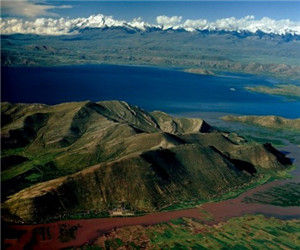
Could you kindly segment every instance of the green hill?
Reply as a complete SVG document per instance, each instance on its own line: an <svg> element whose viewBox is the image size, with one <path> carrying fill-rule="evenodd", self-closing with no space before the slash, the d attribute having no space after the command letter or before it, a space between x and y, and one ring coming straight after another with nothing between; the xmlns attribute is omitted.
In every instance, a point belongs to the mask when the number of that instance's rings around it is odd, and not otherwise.
<svg viewBox="0 0 300 250"><path fill-rule="evenodd" d="M201 119L176 118L159 111L149 113L139 108L120 101L105 101L96 103L86 102L67 103L51 106L39 104L21 104L1 103L2 125L1 137L2 143L2 177L3 192L2 199L5 217L9 215L16 221L35 222L62 215L89 212L106 213L116 208L126 209L134 213L155 211L179 203L190 201L203 201L218 197L256 182L265 175L286 169L292 162L269 144L262 145L248 142L239 136L218 131Z"/></svg>

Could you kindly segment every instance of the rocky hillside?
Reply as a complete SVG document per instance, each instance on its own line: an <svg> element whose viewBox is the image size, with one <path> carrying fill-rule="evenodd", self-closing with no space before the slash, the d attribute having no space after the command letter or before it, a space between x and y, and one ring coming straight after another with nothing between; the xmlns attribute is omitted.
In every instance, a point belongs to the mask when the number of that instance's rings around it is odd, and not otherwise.
<svg viewBox="0 0 300 250"><path fill-rule="evenodd" d="M4 216L9 216L15 220L28 222L39 221L64 214L73 214L92 211L99 212L108 212L119 207L133 213L155 211L176 203L194 200L208 200L244 186L257 180L266 173L284 169L292 162L269 144L264 145L249 143L239 136L218 131L200 119L175 118L158 111L150 113L121 101L104 101L99 103L87 102L67 103L51 106L39 104L21 104L1 103L2 125L1 137L2 143L2 175L3 193L2 197Z"/></svg>

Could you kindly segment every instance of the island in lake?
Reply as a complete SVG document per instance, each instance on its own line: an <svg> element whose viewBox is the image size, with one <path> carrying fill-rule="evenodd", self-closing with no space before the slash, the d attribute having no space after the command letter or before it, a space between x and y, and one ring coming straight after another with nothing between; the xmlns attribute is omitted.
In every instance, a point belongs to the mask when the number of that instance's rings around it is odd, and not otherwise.
<svg viewBox="0 0 300 250"><path fill-rule="evenodd" d="M276 85L273 87L264 86L246 87L247 90L260 93L263 93L275 95L284 96L291 99L295 98L298 99L300 98L300 87L296 85L288 84L278 84L280 85Z"/></svg>
<svg viewBox="0 0 300 250"><path fill-rule="evenodd" d="M244 115L244 116L231 115L220 117L225 121L231 121L244 123L256 125L273 129L289 130L296 131L300 133L300 118L296 119L288 119L283 117L275 116L256 116L252 115L248 116Z"/></svg>

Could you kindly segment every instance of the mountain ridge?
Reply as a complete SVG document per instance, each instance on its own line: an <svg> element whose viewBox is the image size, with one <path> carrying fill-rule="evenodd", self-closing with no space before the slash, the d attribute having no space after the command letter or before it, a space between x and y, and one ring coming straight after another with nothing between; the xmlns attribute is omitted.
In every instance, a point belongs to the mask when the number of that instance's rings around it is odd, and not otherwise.
<svg viewBox="0 0 300 250"><path fill-rule="evenodd" d="M51 106L36 104L15 104L3 103L0 114L7 117L1 135L4 148L1 160L6 167L2 171L2 182L5 188L3 198L3 207L6 215L10 215L19 221L28 222L35 222L65 214L93 211L105 213L117 208L127 209L133 213L146 212L153 212L170 205L191 200L208 200L257 181L263 176L283 170L290 166L291 161L269 144L262 145L248 142L238 135L217 130L201 119L173 117L160 111L147 112L138 107L119 101L104 101L95 103L87 101L60 104ZM28 120L30 120L30 128L36 128L26 138L19 138L26 132Z"/></svg>

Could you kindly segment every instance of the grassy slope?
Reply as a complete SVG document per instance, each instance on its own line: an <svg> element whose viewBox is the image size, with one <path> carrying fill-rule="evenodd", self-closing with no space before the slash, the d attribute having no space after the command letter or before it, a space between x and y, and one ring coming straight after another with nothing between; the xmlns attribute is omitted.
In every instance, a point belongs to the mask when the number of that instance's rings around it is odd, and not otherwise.
<svg viewBox="0 0 300 250"><path fill-rule="evenodd" d="M168 132L180 133L188 131L196 131L201 128L202 119L182 119L177 119L173 122L172 118L166 115L167 121L176 124L176 129L168 128L168 124L163 125L161 129L153 116L135 107L129 107L128 104L120 102L101 102L101 104L93 104L88 102L70 103L61 105L49 106L43 106L36 109L36 105L17 105L7 108L11 104L6 104L2 105L3 113L13 121L3 126L2 130L3 156L16 155L21 155L29 159L28 161L16 166L11 167L2 173L2 180L5 181L16 177L40 166L43 166L41 170L43 172L47 163L56 165L48 167L56 177L76 172L86 167L101 162L115 159L129 154L143 151L162 144L166 147L173 144L178 144L180 140L163 133ZM25 118L30 116L37 111L40 113L50 114L47 123L38 133L34 133L33 138L27 138L23 139L26 129L24 125ZM39 180L46 180L49 173L41 174L45 177ZM15 133L20 130L21 135ZM34 171L35 176L40 173ZM12 135L17 134L17 138Z"/></svg>
<svg viewBox="0 0 300 250"><path fill-rule="evenodd" d="M245 202L254 203L263 203L275 205L280 206L300 206L300 183L297 183L292 182L279 186L273 187L267 190L260 192L256 193L250 197L245 197Z"/></svg>

